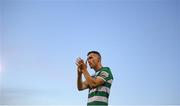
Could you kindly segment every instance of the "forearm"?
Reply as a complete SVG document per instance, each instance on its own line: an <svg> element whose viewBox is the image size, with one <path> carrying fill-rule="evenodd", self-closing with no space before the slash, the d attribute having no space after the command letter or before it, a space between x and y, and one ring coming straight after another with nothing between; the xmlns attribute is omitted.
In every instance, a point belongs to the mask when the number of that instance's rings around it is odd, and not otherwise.
<svg viewBox="0 0 180 106"><path fill-rule="evenodd" d="M94 80L90 75L87 70L83 70L85 71L82 71L86 80L91 88L96 87L96 84Z"/></svg>
<svg viewBox="0 0 180 106"><path fill-rule="evenodd" d="M77 86L78 90L82 90L82 85L83 87L82 80L82 74L80 73L78 73L77 84Z"/></svg>

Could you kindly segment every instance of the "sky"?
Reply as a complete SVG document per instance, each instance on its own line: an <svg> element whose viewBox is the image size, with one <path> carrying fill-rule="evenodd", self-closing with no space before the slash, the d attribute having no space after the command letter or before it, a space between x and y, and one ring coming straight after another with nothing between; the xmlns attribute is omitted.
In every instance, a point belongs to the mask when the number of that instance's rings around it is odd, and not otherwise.
<svg viewBox="0 0 180 106"><path fill-rule="evenodd" d="M82 91L78 91L76 86L77 76L75 61L79 56L85 60L89 51L96 50L100 52L102 56L102 65L111 68L114 77L109 100L109 105L180 105L180 18L180 0L1 0L0 3L0 60L0 104L17 105L86 105L87 101L88 90ZM94 74L94 71L88 67L89 74Z"/></svg>

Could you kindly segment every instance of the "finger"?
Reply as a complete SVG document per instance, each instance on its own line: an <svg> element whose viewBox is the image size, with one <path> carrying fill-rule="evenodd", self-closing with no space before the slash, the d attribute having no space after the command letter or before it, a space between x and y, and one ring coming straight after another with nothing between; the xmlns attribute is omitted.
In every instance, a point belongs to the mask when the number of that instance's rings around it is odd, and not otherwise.
<svg viewBox="0 0 180 106"><path fill-rule="evenodd" d="M78 67L84 64L85 64L83 58L82 60L79 56L76 60L76 64Z"/></svg>
<svg viewBox="0 0 180 106"><path fill-rule="evenodd" d="M78 67L79 64L76 62L75 63Z"/></svg>
<svg viewBox="0 0 180 106"><path fill-rule="evenodd" d="M80 63L80 58L77 58L76 61L76 63Z"/></svg>
<svg viewBox="0 0 180 106"><path fill-rule="evenodd" d="M78 62L80 61L76 60L76 64L80 63Z"/></svg>
<svg viewBox="0 0 180 106"><path fill-rule="evenodd" d="M77 58L76 61L77 63L79 60L79 58Z"/></svg>
<svg viewBox="0 0 180 106"><path fill-rule="evenodd" d="M78 63L75 63L79 68L80 64Z"/></svg>
<svg viewBox="0 0 180 106"><path fill-rule="evenodd" d="M77 58L76 62L78 63L82 63L82 59L80 58L81 57Z"/></svg>
<svg viewBox="0 0 180 106"><path fill-rule="evenodd" d="M84 60L80 58L80 60L79 58L80 63L84 63Z"/></svg>

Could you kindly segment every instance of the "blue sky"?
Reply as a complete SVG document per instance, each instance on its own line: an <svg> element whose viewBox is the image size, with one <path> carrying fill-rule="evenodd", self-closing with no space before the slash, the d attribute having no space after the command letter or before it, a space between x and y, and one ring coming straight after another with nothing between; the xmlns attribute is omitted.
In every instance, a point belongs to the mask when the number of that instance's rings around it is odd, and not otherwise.
<svg viewBox="0 0 180 106"><path fill-rule="evenodd" d="M87 96L88 90L79 92L76 87L76 70L75 61L77 57L81 57L86 60L87 51L96 50L101 53L103 66L107 66L111 68L114 78L109 101L110 105L180 105L180 36L180 0L96 0L85 0L87 1L79 0L28 0L1 0L1 13L0 17L1 21L0 50L1 61L0 64L1 68L0 73L0 85L1 89L0 104L31 104L76 105L85 105L87 101ZM88 68L92 75L94 71Z"/></svg>

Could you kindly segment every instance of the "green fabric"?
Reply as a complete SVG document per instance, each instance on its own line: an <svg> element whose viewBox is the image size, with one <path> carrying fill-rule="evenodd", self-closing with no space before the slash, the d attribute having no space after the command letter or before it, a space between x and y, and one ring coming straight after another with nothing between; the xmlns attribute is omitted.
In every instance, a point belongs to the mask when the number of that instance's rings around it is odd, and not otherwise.
<svg viewBox="0 0 180 106"><path fill-rule="evenodd" d="M109 96L110 95L106 92L100 91L96 91L98 92L93 92L88 95L88 98L90 98L94 96L103 96L108 98Z"/></svg>
<svg viewBox="0 0 180 106"><path fill-rule="evenodd" d="M94 77L100 77L105 80L104 84L95 88L89 90L88 99L90 100L91 98L91 100L88 104L87 102L87 105L108 105L108 104L109 92L108 94L107 90L105 90L101 91L101 90L103 86L108 88L105 89L111 88L112 83L106 82L112 80L113 80L113 76L111 72L110 68L106 67L102 67L97 73L98 74ZM92 101L92 97L96 96L97 96L97 100L93 100ZM101 101L100 97L106 98L105 99L104 101ZM91 94L90 92L91 90ZM107 102L106 100L107 98Z"/></svg>
<svg viewBox="0 0 180 106"><path fill-rule="evenodd" d="M108 73L110 75L106 78L104 79L107 81L111 79L113 80L113 76L111 72L110 68L106 67L104 67L100 69L100 71L97 76L99 76L103 71Z"/></svg>

